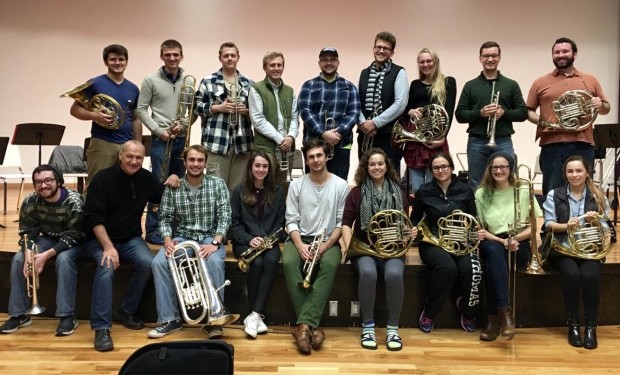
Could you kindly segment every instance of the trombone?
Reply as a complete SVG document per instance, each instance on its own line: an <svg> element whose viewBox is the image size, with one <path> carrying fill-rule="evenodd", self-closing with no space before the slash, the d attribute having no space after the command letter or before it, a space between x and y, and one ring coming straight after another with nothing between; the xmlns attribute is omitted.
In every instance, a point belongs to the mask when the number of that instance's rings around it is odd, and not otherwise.
<svg viewBox="0 0 620 375"><path fill-rule="evenodd" d="M374 137L364 133L364 134L361 146L360 146L362 154L366 153L369 150L373 147ZM377 103L374 108L373 112L369 118L367 119L372 119L378 116L379 114L380 103Z"/></svg>
<svg viewBox="0 0 620 375"><path fill-rule="evenodd" d="M485 145L490 148L495 148L496 146L495 138L497 115L497 108L499 99L500 91L494 92L495 85L495 81L492 82L491 99L491 104L495 106L496 110L495 110L493 115L488 117L487 130L487 135L489 138L489 142Z"/></svg>
<svg viewBox="0 0 620 375"><path fill-rule="evenodd" d="M312 255L312 259L306 260L302 268L302 273L304 276L303 282L299 283L299 287L300 286L307 290L312 289L311 279L314 268L317 261L319 257L319 248L322 243L326 233L326 227L323 228L320 232L316 234L313 240L310 245L309 249ZM323 217L321 217L318 227L321 228L323 221Z"/></svg>
<svg viewBox="0 0 620 375"><path fill-rule="evenodd" d="M46 309L39 305L37 290L40 289L39 276L34 266L34 259L39 251L37 244L33 242L32 249L28 249L27 242L28 242L28 238L27 234L22 234L22 249L24 254L24 258L27 263L27 273L26 278L27 290L27 294L32 300L31 310L29 312L30 315L38 315L44 312Z"/></svg>
<svg viewBox="0 0 620 375"><path fill-rule="evenodd" d="M334 118L332 117L328 117L327 115L327 111L325 111L325 117L324 130L326 131L330 131L336 129L336 123ZM329 151L327 157L327 161L332 160L334 157L335 152L335 148L334 144L329 146Z"/></svg>

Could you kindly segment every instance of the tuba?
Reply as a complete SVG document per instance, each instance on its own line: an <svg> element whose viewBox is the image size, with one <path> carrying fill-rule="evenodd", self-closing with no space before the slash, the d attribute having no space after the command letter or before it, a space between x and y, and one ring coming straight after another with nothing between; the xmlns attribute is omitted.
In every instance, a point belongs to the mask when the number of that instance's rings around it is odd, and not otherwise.
<svg viewBox="0 0 620 375"><path fill-rule="evenodd" d="M411 229L413 226L410 220L403 211L391 209L376 212L371 219L367 227L367 235L370 246L353 236L347 254L347 258L351 257L367 255L387 259L398 258L406 254L413 244L414 239L411 235Z"/></svg>
<svg viewBox="0 0 620 375"><path fill-rule="evenodd" d="M545 242L549 250L554 250L563 255L576 258L591 260L600 260L606 257L613 248L613 244L611 241L611 230L607 224L603 225L607 218L605 215L598 214L591 222L576 226L569 226L567 233L567 243L558 240L553 232L547 233ZM578 218L583 219L585 215Z"/></svg>
<svg viewBox="0 0 620 375"><path fill-rule="evenodd" d="M248 272L250 268L250 263L257 257L265 251L271 249L278 240L278 234L284 229L281 228L273 234L265 238L261 244L255 247L250 247L239 256L237 263L240 269L244 272Z"/></svg>
<svg viewBox="0 0 620 375"><path fill-rule="evenodd" d="M419 142L424 143L440 139L446 136L449 129L448 125L449 117L447 112L444 107L436 104L430 104L422 108L422 116L418 119L410 118L409 122L416 129L412 132L406 130L399 121L395 122L392 132L392 142L399 144L409 142Z"/></svg>
<svg viewBox="0 0 620 375"><path fill-rule="evenodd" d="M34 266L34 258L38 253L38 244L33 243L32 249L28 249L27 242L28 242L28 238L27 234L22 234L22 248L25 261L28 262L26 282L27 288L27 295L32 298L31 310L29 312L30 315L38 315L44 312L46 309L39 305L37 292L40 287L39 277ZM27 250L31 251L30 257L28 257Z"/></svg>
<svg viewBox="0 0 620 375"><path fill-rule="evenodd" d="M312 254L312 259L306 260L302 268L302 273L304 276L303 282L299 283L299 287L300 286L307 290L312 288L311 279L314 268L319 257L319 248L322 243L326 233L326 226L320 232L316 234L310 246L310 251ZM323 218L321 218L318 227L320 228L323 222Z"/></svg>
<svg viewBox="0 0 620 375"><path fill-rule="evenodd" d="M439 237L436 237L431 231L426 222L426 216L422 219L418 225L418 229L424 236L423 241L439 247L456 256L468 255L476 251L480 242L477 236L477 231L479 227L479 223L474 216L459 210L455 210L446 217L439 218L437 222L439 230Z"/></svg>
<svg viewBox="0 0 620 375"><path fill-rule="evenodd" d="M108 95L100 93L89 98L85 90L94 83L90 80L85 83L74 88L62 94L60 97L70 97L77 101L81 106L90 111L101 111L106 114L112 116L113 120L111 124L106 124L96 123L99 125L110 130L116 130L125 122L125 113L122 107L115 99Z"/></svg>
<svg viewBox="0 0 620 375"><path fill-rule="evenodd" d="M559 99L553 102L553 108L558 120L557 124L544 121L539 121L544 130L549 129L565 131L581 131L591 126L595 121L598 114L598 109L592 103L592 95L584 90L570 90L561 95Z"/></svg>
<svg viewBox="0 0 620 375"><path fill-rule="evenodd" d="M223 287L230 285L230 281L226 280L224 284L216 289L209 275L208 269L198 254L201 246L195 241L185 241L176 245L172 255L168 258L168 262L176 289L182 315L185 321L190 324L198 324L207 316L207 324L216 325L224 325L231 324L239 318L239 314L228 314L217 293ZM197 311L190 314L193 309Z"/></svg>

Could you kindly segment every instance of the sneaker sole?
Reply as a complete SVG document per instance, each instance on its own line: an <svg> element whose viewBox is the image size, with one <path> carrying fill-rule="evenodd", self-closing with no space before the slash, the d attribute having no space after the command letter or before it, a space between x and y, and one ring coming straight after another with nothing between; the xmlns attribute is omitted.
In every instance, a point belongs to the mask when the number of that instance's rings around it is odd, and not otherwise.
<svg viewBox="0 0 620 375"><path fill-rule="evenodd" d="M160 338L165 336L170 333L174 332L179 331L183 328L181 327L182 328L173 329L167 332L163 333L158 332L154 330L149 331L146 335L150 338Z"/></svg>
<svg viewBox="0 0 620 375"><path fill-rule="evenodd" d="M254 339L257 337L258 332L254 333L253 333L246 329L244 329L245 333L249 336Z"/></svg>
<svg viewBox="0 0 620 375"><path fill-rule="evenodd" d="M59 332L58 330L55 335L55 336L60 337L64 336L68 336L74 333L78 326L79 326L79 322L77 321L76 321L74 326L73 327L70 331Z"/></svg>
<svg viewBox="0 0 620 375"><path fill-rule="evenodd" d="M18 329L32 325L32 319L28 319L27 321L21 323L16 327L13 329L11 329L7 330L7 329L0 331L0 333L7 334L13 333L17 331Z"/></svg>

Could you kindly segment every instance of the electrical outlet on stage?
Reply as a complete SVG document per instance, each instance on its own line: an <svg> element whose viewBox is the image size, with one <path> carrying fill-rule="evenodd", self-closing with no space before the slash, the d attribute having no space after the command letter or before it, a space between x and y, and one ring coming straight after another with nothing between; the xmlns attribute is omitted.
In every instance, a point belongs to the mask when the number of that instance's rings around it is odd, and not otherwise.
<svg viewBox="0 0 620 375"><path fill-rule="evenodd" d="M360 315L360 302L358 301L351 301L351 305L350 309L351 313L350 316L353 317L359 317Z"/></svg>
<svg viewBox="0 0 620 375"><path fill-rule="evenodd" d="M338 315L338 301L329 301L329 316L332 317L337 317Z"/></svg>

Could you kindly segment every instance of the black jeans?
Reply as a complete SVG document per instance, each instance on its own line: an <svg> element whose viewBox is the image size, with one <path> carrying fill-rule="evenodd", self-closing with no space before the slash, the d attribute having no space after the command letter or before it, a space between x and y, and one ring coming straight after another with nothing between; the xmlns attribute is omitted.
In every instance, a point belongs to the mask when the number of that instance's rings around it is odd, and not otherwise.
<svg viewBox="0 0 620 375"><path fill-rule="evenodd" d="M277 267L281 254L279 244L275 244L271 249L267 250L253 260L250 264L250 268L248 272L247 283L247 290L250 310L262 314L264 310L266 302L275 280ZM237 245L233 247L233 253L237 258L249 247Z"/></svg>
<svg viewBox="0 0 620 375"><path fill-rule="evenodd" d="M568 318L579 319L579 310L580 292L583 299L584 314L587 322L592 322L596 323L598 316L599 303L600 299L599 284L602 263L597 260L589 260L574 258L566 256L557 256L552 259L553 265L558 269L562 276L562 283L564 303Z"/></svg>

